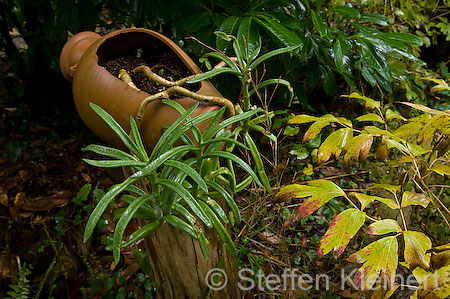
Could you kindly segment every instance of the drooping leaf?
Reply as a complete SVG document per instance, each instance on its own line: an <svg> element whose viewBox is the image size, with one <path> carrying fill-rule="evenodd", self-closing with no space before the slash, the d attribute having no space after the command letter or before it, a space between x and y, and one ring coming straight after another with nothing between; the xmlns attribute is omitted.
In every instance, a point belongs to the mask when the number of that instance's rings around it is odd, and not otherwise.
<svg viewBox="0 0 450 299"><path fill-rule="evenodd" d="M371 234L376 235L380 235L392 233L397 233L402 231L401 227L399 226L398 222L392 219L382 219L384 220L377 221L371 224L368 228L368 233Z"/></svg>
<svg viewBox="0 0 450 299"><path fill-rule="evenodd" d="M403 104L411 107L424 112L436 115L441 115L445 116L450 117L450 113L449 112L433 109L423 105L419 104L412 103L406 102L400 102Z"/></svg>
<svg viewBox="0 0 450 299"><path fill-rule="evenodd" d="M450 90L450 89L449 85L442 79L428 78L421 77L420 80L426 80L431 81L437 84L438 85L433 86L431 90L431 92L446 90Z"/></svg>
<svg viewBox="0 0 450 299"><path fill-rule="evenodd" d="M331 156L338 158L342 150L345 146L347 142L352 136L352 130L348 128L341 128L330 134L324 141L318 150L318 162L321 163L328 161Z"/></svg>
<svg viewBox="0 0 450 299"><path fill-rule="evenodd" d="M219 29L220 32L223 32L227 34L233 34L236 29L237 29L239 24L240 18L236 16L230 16L223 21ZM226 41L218 36L217 36L216 40L216 44L218 48L218 49L223 50L225 47L227 43L227 41Z"/></svg>
<svg viewBox="0 0 450 299"><path fill-rule="evenodd" d="M319 33L320 35L320 37L322 37L326 36L327 32L327 28L328 26L321 16L320 13L316 13L314 10L311 10L310 12L313 25Z"/></svg>
<svg viewBox="0 0 450 299"><path fill-rule="evenodd" d="M373 140L373 136L369 134L362 133L357 136L352 138L348 141L343 149L345 151L344 160L344 164L349 165L353 161L358 160L361 162L366 159L370 151L372 144Z"/></svg>
<svg viewBox="0 0 450 299"><path fill-rule="evenodd" d="M392 199L375 196L368 195L362 193L352 192L351 195L353 195L360 201L361 205L361 209L363 210L367 205L376 200L381 202L387 205L389 208L394 209L398 209L400 208L397 203L393 200Z"/></svg>
<svg viewBox="0 0 450 299"><path fill-rule="evenodd" d="M405 121L406 121L406 118L405 118L400 114L391 110L392 109L387 109L385 116L386 114L386 120L399 119Z"/></svg>
<svg viewBox="0 0 450 299"><path fill-rule="evenodd" d="M405 191L402 196L402 200L401 205L402 207L406 207L412 205L419 205L425 208L427 207L430 201L430 200L425 194L421 193L416 193L408 191Z"/></svg>
<svg viewBox="0 0 450 299"><path fill-rule="evenodd" d="M165 220L171 225L184 232L185 232L191 236L192 238L197 240L199 236L198 235L194 227L181 219L173 215L166 215L168 216L164 216L164 220Z"/></svg>
<svg viewBox="0 0 450 299"><path fill-rule="evenodd" d="M364 101L366 109L371 109L380 108L381 105L379 101L376 101L372 99L361 95L355 92L354 92L349 95L341 95L341 97L345 97L353 99L360 99Z"/></svg>
<svg viewBox="0 0 450 299"><path fill-rule="evenodd" d="M412 231L405 231L404 233L405 249L404 254L405 262L409 263L410 269L414 269L418 266L423 269L428 270L430 266L430 254L427 254L427 252L432 246L431 240L424 234L420 232Z"/></svg>
<svg viewBox="0 0 450 299"><path fill-rule="evenodd" d="M358 117L356 120L361 122L364 121L372 121L382 123L384 123L384 120L377 114L371 113L369 113Z"/></svg>
<svg viewBox="0 0 450 299"><path fill-rule="evenodd" d="M318 250L317 251L317 256L320 258L328 253L333 250L338 256L342 254L350 240L359 230L364 223L365 217L365 213L353 208L351 208L342 212L335 217L332 221L327 231L320 241Z"/></svg>
<svg viewBox="0 0 450 299"><path fill-rule="evenodd" d="M362 267L359 268L355 275L353 282L359 289L366 290L370 289L374 285L377 280L379 275L381 275L381 279L385 282L387 286L393 285L395 279L395 275L398 264L398 242L395 236L388 236L373 242L357 252L351 255L348 259L349 262L358 263L363 263Z"/></svg>

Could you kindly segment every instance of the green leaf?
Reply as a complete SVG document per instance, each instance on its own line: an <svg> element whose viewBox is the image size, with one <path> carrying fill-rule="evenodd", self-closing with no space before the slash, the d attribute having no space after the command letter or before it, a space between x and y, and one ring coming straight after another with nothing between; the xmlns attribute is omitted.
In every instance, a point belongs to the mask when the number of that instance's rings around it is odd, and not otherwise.
<svg viewBox="0 0 450 299"><path fill-rule="evenodd" d="M380 235L392 233L398 233L402 231L401 227L399 226L398 222L392 219L382 219L384 220L377 221L371 224L368 228L368 233L374 235Z"/></svg>
<svg viewBox="0 0 450 299"><path fill-rule="evenodd" d="M93 103L89 103L90 107L99 115L118 136L126 147L133 153L142 161L146 161L146 157L142 155L137 146L131 139L127 133L123 129L114 119L113 117L99 106Z"/></svg>
<svg viewBox="0 0 450 299"><path fill-rule="evenodd" d="M327 231L320 241L318 250L317 251L317 256L320 258L328 253L333 250L338 256L342 254L350 240L359 230L364 223L365 219L365 213L353 208L351 208L342 212L335 217L331 222L329 227Z"/></svg>
<svg viewBox="0 0 450 299"><path fill-rule="evenodd" d="M335 12L341 15L349 16L349 17L357 19L360 18L361 14L360 13L357 9L347 6L338 6L331 9L330 10L330 11Z"/></svg>
<svg viewBox="0 0 450 299"><path fill-rule="evenodd" d="M329 125L333 122L338 122L338 120L334 116L330 114L327 114L323 116L318 118L308 129L305 133L302 139L302 143L306 143L313 139L321 132L323 128Z"/></svg>
<svg viewBox="0 0 450 299"><path fill-rule="evenodd" d="M339 37L338 37L333 45L334 59L337 71L342 74L345 73L351 74L351 50L345 42L344 40Z"/></svg>
<svg viewBox="0 0 450 299"><path fill-rule="evenodd" d="M386 114L386 120L399 119L405 121L406 121L406 118L405 118L400 114L391 110L392 109L387 109L385 116Z"/></svg>
<svg viewBox="0 0 450 299"><path fill-rule="evenodd" d="M297 134L300 130L300 128L296 127L286 126L283 132L283 134L289 136L293 136Z"/></svg>
<svg viewBox="0 0 450 299"><path fill-rule="evenodd" d="M376 36L382 36L384 39L396 41L400 42L414 46L422 46L423 44L422 39L419 37L415 35L408 33L391 32L389 33L381 33Z"/></svg>
<svg viewBox="0 0 450 299"><path fill-rule="evenodd" d="M290 105L293 99L294 95L294 91L291 85L288 81L281 79L269 79L260 83L253 89L249 92L249 95L252 96L256 91L266 87L270 85L276 85L277 88L280 85L287 87L290 94L289 101L289 105Z"/></svg>
<svg viewBox="0 0 450 299"><path fill-rule="evenodd" d="M127 247L141 239L144 238L150 234L158 229L162 223L162 221L158 220L153 222L146 224L131 234L129 240L126 242L122 243L121 248L123 248Z"/></svg>
<svg viewBox="0 0 450 299"><path fill-rule="evenodd" d="M145 158L144 161L149 161L149 157L148 156L145 148L142 141L137 124L132 116L130 116L130 124L133 137L138 149L143 157Z"/></svg>
<svg viewBox="0 0 450 299"><path fill-rule="evenodd" d="M261 37L256 27L253 23L254 18L249 17L243 19L240 24L238 29L237 36L237 41L239 46L241 50L244 54L244 57L247 61L247 63L251 63L252 60L259 55L261 48Z"/></svg>
<svg viewBox="0 0 450 299"><path fill-rule="evenodd" d="M285 46L295 46L295 47L299 46L302 47L303 43L299 36L292 30L290 30L283 26L278 20L273 17L269 17L263 14L258 14L255 20L266 30L271 34Z"/></svg>
<svg viewBox="0 0 450 299"><path fill-rule="evenodd" d="M347 197L344 191L338 186L332 182L327 180L314 180L308 182L308 185L304 185L294 184L283 187L275 196L274 201L277 202L283 202L295 198L303 198L308 197L298 208L294 214L293 218L288 222L293 223L311 214L330 200L339 196Z"/></svg>
<svg viewBox="0 0 450 299"><path fill-rule="evenodd" d="M436 173L443 176L446 175L450 175L450 166L446 165L440 165L429 169Z"/></svg>
<svg viewBox="0 0 450 299"><path fill-rule="evenodd" d="M361 122L364 121L370 121L382 123L384 124L384 120L377 114L371 113L370 113L357 117L356 120Z"/></svg>
<svg viewBox="0 0 450 299"><path fill-rule="evenodd" d="M288 124L302 124L311 122L319 120L319 118L317 117L303 114L301 115L297 115L293 118L288 121Z"/></svg>
<svg viewBox="0 0 450 299"><path fill-rule="evenodd" d="M239 224L241 220L240 212L239 208L231 195L221 186L215 182L207 180L206 184L218 192L224 199L234 216L236 225L237 224Z"/></svg>
<svg viewBox="0 0 450 299"><path fill-rule="evenodd" d="M405 247L404 256L405 262L409 264L411 270L416 268L418 266L423 269L428 270L430 266L430 253L426 252L431 249L432 245L431 240L424 234L420 232L412 231L405 231L404 234Z"/></svg>
<svg viewBox="0 0 450 299"><path fill-rule="evenodd" d="M129 223L134 215L145 202L151 199L155 195L151 194L148 194L135 199L126 209L120 218L115 227L113 239L113 254L115 263L118 264L120 259L120 250L124 232Z"/></svg>
<svg viewBox="0 0 450 299"><path fill-rule="evenodd" d="M361 14L361 20L369 22L374 23L381 26L387 26L388 24L387 19L388 18L383 15L375 13L365 13Z"/></svg>
<svg viewBox="0 0 450 299"><path fill-rule="evenodd" d="M396 202L392 199L375 196L368 195L362 193L352 192L351 194L355 196L361 204L361 210L365 209L366 206L370 203L376 200L381 202L387 205L389 208L394 209L398 209L400 208Z"/></svg>
<svg viewBox="0 0 450 299"><path fill-rule="evenodd" d="M227 152L219 151L215 151L213 152L207 153L201 158L216 157L221 157L226 159L231 160L243 168L254 180L260 187L264 187L261 183L261 182L252 169L247 163L240 158L233 154Z"/></svg>
<svg viewBox="0 0 450 299"><path fill-rule="evenodd" d="M226 63L228 67L229 67L236 71L239 71L239 69L235 62L233 61L227 56L221 53L215 52L211 52L204 55L203 54L203 58L212 57L220 60Z"/></svg>
<svg viewBox="0 0 450 299"><path fill-rule="evenodd" d="M419 205L425 208L427 207L430 201L430 200L425 194L421 193L416 193L408 191L404 191L402 198L401 207L406 207L412 205Z"/></svg>
<svg viewBox="0 0 450 299"><path fill-rule="evenodd" d="M205 235L203 231L201 231L199 235L199 240L198 238L199 246L200 246L203 257L206 259L208 258L208 253L207 249L209 242Z"/></svg>
<svg viewBox="0 0 450 299"><path fill-rule="evenodd" d="M313 25L319 33L321 38L323 38L327 33L327 25L322 18L321 19L320 12L318 16L314 10L311 10L310 12Z"/></svg>
<svg viewBox="0 0 450 299"><path fill-rule="evenodd" d="M113 199L130 185L139 179L136 177L128 177L125 181L120 184L114 185L100 200L97 204L90 216L87 222L83 238L83 242L85 242L89 239L93 232L100 218L107 207Z"/></svg>
<svg viewBox="0 0 450 299"><path fill-rule="evenodd" d="M286 53L292 52L300 46L291 46L289 47L282 48L275 50L273 50L260 56L249 65L248 68L249 70L253 70L260 64L270 58L281 54Z"/></svg>
<svg viewBox="0 0 450 299"><path fill-rule="evenodd" d="M190 79L185 83L187 83L191 84L192 83L197 83L211 78L223 73L231 73L239 77L241 77L241 73L229 67L223 67L221 68L213 69L204 73L198 75Z"/></svg>
<svg viewBox="0 0 450 299"><path fill-rule="evenodd" d="M208 216L204 213L203 209L200 207L199 203L192 195L187 189L173 181L166 179L158 179L156 184L164 186L176 192L189 207L192 211L208 228L212 228L212 223Z"/></svg>
<svg viewBox="0 0 450 299"><path fill-rule="evenodd" d="M221 241L223 242L228 253L233 257L237 256L236 248L230 236L225 228L215 214L207 204L201 201L198 203L203 207L205 211L211 219L213 223L213 225L217 232Z"/></svg>
<svg viewBox="0 0 450 299"><path fill-rule="evenodd" d="M134 160L99 160L83 159L83 161L93 166L106 168L123 167L129 166L134 167L143 167L147 165L147 163Z"/></svg>
<svg viewBox="0 0 450 299"><path fill-rule="evenodd" d="M164 216L164 220L166 220L168 224L169 224L186 233L190 235L193 239L198 240L198 235L195 229L192 225L190 225L181 219L173 215L166 215L168 216Z"/></svg>
<svg viewBox="0 0 450 299"><path fill-rule="evenodd" d="M423 281L419 286L419 290L417 291L418 297L415 298L449 298L450 294L450 281L448 278L450 275L450 265L448 265L438 269L433 273L425 273ZM420 269L419 267L415 270Z"/></svg>
<svg viewBox="0 0 450 299"><path fill-rule="evenodd" d="M92 187L91 184L90 184L86 183L88 184L83 185L78 192L75 198L72 199L72 201L75 205L79 205L83 202L87 200L88 197Z"/></svg>
<svg viewBox="0 0 450 299"><path fill-rule="evenodd" d="M338 158L342 150L345 146L347 142L352 136L352 130L348 128L341 128L330 134L324 141L318 150L318 162L323 163L329 160L332 155L337 158Z"/></svg>
<svg viewBox="0 0 450 299"><path fill-rule="evenodd" d="M240 18L236 16L230 16L223 21L219 29L220 32L223 32L229 34L233 34L236 29L238 28L238 23L239 25ZM228 42L224 40L218 36L217 35L216 42L217 48L223 50L225 47L227 43Z"/></svg>
<svg viewBox="0 0 450 299"><path fill-rule="evenodd" d="M381 184L380 184L375 184L368 189L379 188L386 190L390 192L394 195L395 195L400 191L401 187L400 185Z"/></svg>
<svg viewBox="0 0 450 299"><path fill-rule="evenodd" d="M180 214L183 217L188 221L190 225L194 226L195 224L196 219L184 206L177 202L176 201L173 205L173 210Z"/></svg>
<svg viewBox="0 0 450 299"><path fill-rule="evenodd" d="M102 155L109 157L114 158L121 160L133 160L137 161L137 159L133 156L121 150L110 147L108 147L100 145L96 145L92 144L87 146L82 149L82 151L89 151Z"/></svg>
<svg viewBox="0 0 450 299"><path fill-rule="evenodd" d="M229 223L228 217L227 215L222 208L214 199L210 198L205 198L204 200L208 205L215 213L220 219L223 223Z"/></svg>
<svg viewBox="0 0 450 299"><path fill-rule="evenodd" d="M200 176L196 170L181 161L168 160L165 162L165 166L172 167L177 169L183 172L194 180L194 181L203 191L208 192L208 188L205 182L201 176Z"/></svg>
<svg viewBox="0 0 450 299"><path fill-rule="evenodd" d="M388 236L373 242L357 252L351 255L348 259L349 262L358 263L363 263L362 267L359 268L354 277L353 282L359 290L368 290L375 284L380 274L385 286L389 286L394 283L396 270L398 266L398 242L395 236Z"/></svg>

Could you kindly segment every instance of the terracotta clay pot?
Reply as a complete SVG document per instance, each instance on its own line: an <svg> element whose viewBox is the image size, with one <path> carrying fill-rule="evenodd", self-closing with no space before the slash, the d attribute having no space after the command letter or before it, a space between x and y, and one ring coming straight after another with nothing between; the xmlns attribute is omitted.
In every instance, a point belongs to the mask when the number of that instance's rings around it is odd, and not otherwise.
<svg viewBox="0 0 450 299"><path fill-rule="evenodd" d="M130 28L112 32L102 37L94 32L84 32L76 34L67 42L62 50L60 58L60 65L61 71L66 79L72 82L74 100L78 113L86 125L96 134L109 143L118 146L123 146L118 138L99 116L89 106L90 102L97 104L111 114L114 118L125 130L129 131L129 116L136 116L140 103L150 94L133 88L114 76L98 63L100 59L117 55L141 48L148 48L160 52L172 52L178 56L180 64L184 64L192 74L200 73L200 69L188 56L184 51L168 38L154 31L138 28ZM180 116L177 111L158 100L148 104L141 126L141 131L145 146L149 150L153 148L160 136L162 127L173 122ZM201 95L216 96L222 97L210 82L203 81L196 92ZM220 108L220 107L205 103L201 103L191 116L202 114ZM176 99L187 110L198 101L191 98ZM204 129L208 123L205 122L199 125L199 129Z"/></svg>

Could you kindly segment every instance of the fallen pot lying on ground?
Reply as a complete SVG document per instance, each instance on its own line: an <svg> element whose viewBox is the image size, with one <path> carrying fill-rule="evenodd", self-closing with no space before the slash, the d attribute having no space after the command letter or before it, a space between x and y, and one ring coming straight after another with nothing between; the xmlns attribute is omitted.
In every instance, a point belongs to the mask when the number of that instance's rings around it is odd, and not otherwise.
<svg viewBox="0 0 450 299"><path fill-rule="evenodd" d="M136 55L140 55L140 51L148 51L152 55L174 54L178 57L180 65L184 65L192 75L200 74L200 69L188 56L185 52L172 41L163 35L151 30L139 28L129 28L111 32L103 37L93 32L82 32L75 35L68 41L62 50L60 58L60 68L65 78L73 84L73 97L78 112L85 124L96 134L109 143L121 147L121 142L113 132L97 114L90 108L89 103L94 103L108 112L125 130L129 131L129 116L135 116L139 124L145 146L150 149L155 145L161 133L161 129L166 125L174 122L180 115L176 110L158 100L175 93L184 96L175 100L186 109L192 107L198 100L202 101L192 115L193 117L217 109L221 106L227 106L229 113L234 114L233 106L230 101L224 99L211 83L203 81L198 84L198 90L191 91L182 86L192 76L176 81L166 80L157 74L152 72L148 66L137 67L134 71L143 73L151 80L166 88L152 95L135 87L130 81L130 77L127 71L121 69L121 75L115 77L104 67L100 65L99 61L135 51ZM204 129L208 123L201 123L198 128Z"/></svg>

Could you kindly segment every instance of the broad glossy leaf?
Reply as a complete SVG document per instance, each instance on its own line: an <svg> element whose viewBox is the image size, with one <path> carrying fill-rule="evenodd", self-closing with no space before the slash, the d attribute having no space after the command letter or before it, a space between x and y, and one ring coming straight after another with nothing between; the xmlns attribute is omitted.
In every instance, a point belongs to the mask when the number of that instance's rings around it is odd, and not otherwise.
<svg viewBox="0 0 450 299"><path fill-rule="evenodd" d="M449 298L450 294L450 265L437 269L432 275L426 276L424 282L420 286L418 292L418 298Z"/></svg>
<svg viewBox="0 0 450 299"><path fill-rule="evenodd" d="M371 113L370 113L357 117L356 120L361 122L364 121L371 121L375 122L382 123L384 124L384 120L377 114Z"/></svg>
<svg viewBox="0 0 450 299"><path fill-rule="evenodd" d="M402 198L401 207L406 207L412 205L419 205L425 208L427 207L430 201L430 200L425 194L421 193L416 193L408 191L404 191Z"/></svg>
<svg viewBox="0 0 450 299"><path fill-rule="evenodd" d="M399 209L399 207L397 203L392 199L375 196L368 195L362 193L352 192L351 194L355 196L361 204L361 210L363 210L367 205L376 200L381 202L387 205L389 208L394 209Z"/></svg>
<svg viewBox="0 0 450 299"><path fill-rule="evenodd" d="M330 11L335 12L341 15L349 16L349 17L358 19L361 15L359 11L357 9L347 6L338 6L331 9L330 10Z"/></svg>
<svg viewBox="0 0 450 299"><path fill-rule="evenodd" d="M380 14L374 13L364 13L362 14L361 15L361 20L369 22L374 23L381 26L386 26L388 25L387 21L388 21L386 16Z"/></svg>
<svg viewBox="0 0 450 299"><path fill-rule="evenodd" d="M365 102L365 106L367 109L371 109L380 108L380 106L381 106L379 101L376 101L372 99L365 96L361 96L361 95L355 92L354 92L349 95L341 95L341 97L343 97L355 99L360 99L364 101Z"/></svg>
<svg viewBox="0 0 450 299"><path fill-rule="evenodd" d="M228 34L233 34L236 30L237 29L239 24L240 18L236 16L230 16L223 21L219 29L220 32L224 32ZM218 49L223 50L225 47L227 43L228 42L219 37L217 37L216 40L216 44Z"/></svg>
<svg viewBox="0 0 450 299"><path fill-rule="evenodd" d="M420 156L427 153L431 151L432 150L426 149L424 148L419 145L413 143L407 142L406 146L408 150L408 152L412 154L415 157Z"/></svg>
<svg viewBox="0 0 450 299"><path fill-rule="evenodd" d="M344 164L349 165L353 161L358 160L361 162L366 159L370 151L372 144L373 140L373 136L369 134L362 133L357 136L350 139L346 144L343 150L345 151L344 160Z"/></svg>
<svg viewBox="0 0 450 299"><path fill-rule="evenodd" d="M258 14L256 20L260 25L277 39L285 46L299 46L303 45L303 43L299 36L292 30L290 30L285 27L276 19L262 14Z"/></svg>
<svg viewBox="0 0 450 299"><path fill-rule="evenodd" d="M252 60L259 55L261 48L261 37L257 29L256 24L254 24L254 18L248 17L243 19L240 23L237 34L237 41L242 53L244 54L244 57L247 61L247 63L251 63Z"/></svg>
<svg viewBox="0 0 450 299"><path fill-rule="evenodd" d="M337 38L333 46L334 58L335 63L337 71L340 73L347 73L351 74L351 50L347 45L341 38Z"/></svg>
<svg viewBox="0 0 450 299"><path fill-rule="evenodd" d="M338 158L342 150L347 143L348 139L352 137L352 130L348 128L341 128L330 134L324 141L318 150L318 162L321 163L328 161L332 154L335 158Z"/></svg>
<svg viewBox="0 0 450 299"><path fill-rule="evenodd" d="M391 148L395 148L399 150L401 152L406 155L409 152L407 147L398 141L388 138L386 139L385 140L386 144L389 149Z"/></svg>
<svg viewBox="0 0 450 299"><path fill-rule="evenodd" d="M363 263L362 267L358 269L353 280L354 283L359 289L366 290L370 289L375 283L380 275L387 286L393 285L395 279L395 275L398 264L398 242L395 236L390 236L375 241L352 255L347 260L354 263Z"/></svg>
<svg viewBox="0 0 450 299"><path fill-rule="evenodd" d="M294 184L283 187L276 195L274 199L275 202L283 202L293 198L301 198L308 197L297 209L291 216L293 217L289 219L288 224L293 223L311 214L323 205L333 198L340 196L347 197L344 191L338 186L332 182L327 180L314 180L308 182L308 185L304 185Z"/></svg>
<svg viewBox="0 0 450 299"><path fill-rule="evenodd" d="M318 250L317 251L317 256L320 258L328 253L333 250L338 256L342 254L350 240L359 230L364 223L366 214L365 213L353 208L351 208L342 212L335 217L331 222L329 227L327 231L320 241Z"/></svg>
<svg viewBox="0 0 450 299"><path fill-rule="evenodd" d="M371 224L368 228L368 233L374 235L380 235L392 233L398 233L402 231L401 227L399 226L398 222L392 219L382 219L384 220L377 221Z"/></svg>
<svg viewBox="0 0 450 299"><path fill-rule="evenodd" d="M326 23L321 17L320 12L318 14L313 10L310 11L310 12L313 25L319 33L320 35L320 37L322 37L326 36L327 32L327 27L328 27Z"/></svg>
<svg viewBox="0 0 450 299"><path fill-rule="evenodd" d="M422 46L423 43L421 38L415 35L409 33L391 32L389 33L381 33L382 36L387 39L400 42L414 46Z"/></svg>
<svg viewBox="0 0 450 299"><path fill-rule="evenodd" d="M426 252L432 247L431 240L424 234L420 232L412 231L405 231L404 233L405 249L404 254L405 262L409 263L410 269L414 269L418 266L423 269L428 270L430 265L430 254Z"/></svg>

